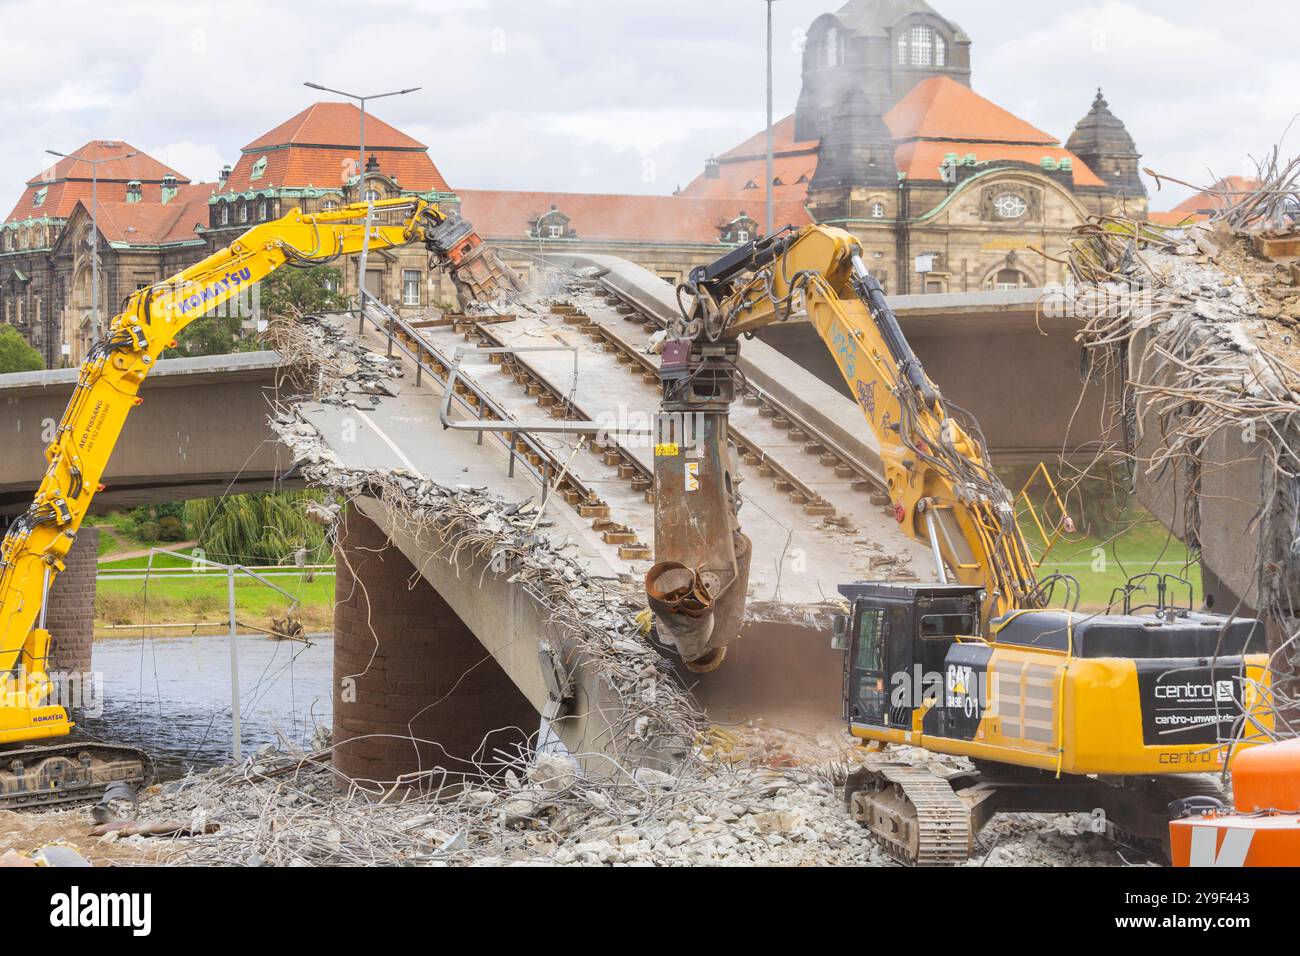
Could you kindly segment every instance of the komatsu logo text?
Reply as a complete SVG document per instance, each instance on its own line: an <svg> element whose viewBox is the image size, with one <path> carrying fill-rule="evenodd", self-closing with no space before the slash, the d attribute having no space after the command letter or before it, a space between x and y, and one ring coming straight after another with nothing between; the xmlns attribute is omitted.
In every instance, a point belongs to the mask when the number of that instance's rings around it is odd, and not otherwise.
<svg viewBox="0 0 1300 956"><path fill-rule="evenodd" d="M184 316L193 310L201 308L251 280L251 270L248 266L235 271L231 271L221 278L201 288L201 290L192 294L185 295L178 299L178 309Z"/></svg>

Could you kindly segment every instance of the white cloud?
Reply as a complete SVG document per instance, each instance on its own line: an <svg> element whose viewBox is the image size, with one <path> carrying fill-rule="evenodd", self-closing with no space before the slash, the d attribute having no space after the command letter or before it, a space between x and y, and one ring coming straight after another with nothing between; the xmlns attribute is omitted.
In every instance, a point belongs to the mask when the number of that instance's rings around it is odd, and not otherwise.
<svg viewBox="0 0 1300 956"><path fill-rule="evenodd" d="M415 84L422 92L373 103L374 113L423 140L453 186L665 193L697 176L707 156L724 151L761 128L764 105L763 6L754 0L659 0L655 4L582 0L394 0L289 2L129 0L123 3L4 0L0 5L0 62L6 65L6 91L0 109L6 140L0 158L0 206L17 198L23 182L43 167L46 147L68 151L93 138L125 139L197 179L209 179L248 142L313 102L304 79L365 93ZM1300 33L1300 5L1236 4L1229 17L1213 0L1184 0L1177 5L1149 0L1066 0L1054 5L1028 0L931 0L973 36L975 89L1064 140L1100 85L1154 168L1192 180L1241 170L1245 154L1271 145L1296 110L1300 63L1286 43ZM842 0L784 0L776 5L777 115L792 111L799 92L799 35L820 13L840 7Z"/></svg>
<svg viewBox="0 0 1300 956"><path fill-rule="evenodd" d="M1051 19L1023 30L975 53L975 86L980 92L1064 139L1087 110L1097 86L1103 87L1111 109L1126 125L1144 155L1142 165L1191 182L1209 185L1213 177L1248 172L1247 153L1261 153L1279 138L1289 119L1300 106L1300 64L1282 48L1258 42L1261 35L1294 36L1300 33L1300 11L1294 6L1268 5L1272 21L1259 17L1261 4L1242 4L1227 18L1219 5L1196 2L1177 5L1110 1L1050 12ZM1153 197L1153 208L1168 208L1191 192L1175 186ZM1299 139L1290 145L1300 153Z"/></svg>

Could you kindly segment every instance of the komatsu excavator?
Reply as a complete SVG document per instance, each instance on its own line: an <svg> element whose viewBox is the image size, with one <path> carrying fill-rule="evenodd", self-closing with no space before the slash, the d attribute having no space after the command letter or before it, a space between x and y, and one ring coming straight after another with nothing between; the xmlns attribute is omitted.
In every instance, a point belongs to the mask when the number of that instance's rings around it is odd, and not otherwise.
<svg viewBox="0 0 1300 956"><path fill-rule="evenodd" d="M1018 512L1036 523L1047 545L1070 523L1045 467L1035 474L1047 488L1046 504L1036 509L1026 491L1014 497L994 472L978 425L928 379L852 234L817 224L756 240L693 272L677 292L682 316L668 332L660 361L663 396L655 464L656 564L645 580L659 635L672 641L689 668L704 672L719 665L743 620L751 548L738 522L740 497L727 436L728 410L741 378L735 364L741 338L801 311L824 342L879 444L882 485L900 530L932 550L937 583L847 583L839 587L850 612L836 618L835 642L845 650L843 714L852 735L874 750L898 744L972 760L975 772L935 772L941 761L920 765L871 761L850 777L845 794L849 810L897 860L925 864L961 862L971 853L978 829L1000 811L1105 811L1110 826L1129 837L1167 845L1170 803L1219 793L1213 777L1240 748L1270 739L1269 678L1261 625L1193 610L1175 605L1167 578L1159 578L1155 605L1134 606L1144 584L1136 581L1123 590L1121 613L1085 614L1051 605L1058 588L1077 606L1077 582L1060 576L1036 580L1039 564L1018 524ZM694 422L693 435L677 434L685 421Z"/></svg>
<svg viewBox="0 0 1300 956"><path fill-rule="evenodd" d="M419 199L390 199L306 216L296 209L280 219L255 226L225 248L167 280L135 292L83 363L75 389L54 438L45 450L48 467L29 510L12 524L0 548L0 807L40 806L97 799L114 782L139 785L152 775L148 755L132 748L80 739L53 745L38 742L68 736L74 727L65 708L51 700L53 685L47 668L52 637L45 627L45 602L93 500L130 411L145 401L137 394L149 373L183 328L284 266L311 267L360 252L369 229L368 248L378 250L423 242L436 266L448 269L463 304L511 296L521 290L519 280L462 218Z"/></svg>

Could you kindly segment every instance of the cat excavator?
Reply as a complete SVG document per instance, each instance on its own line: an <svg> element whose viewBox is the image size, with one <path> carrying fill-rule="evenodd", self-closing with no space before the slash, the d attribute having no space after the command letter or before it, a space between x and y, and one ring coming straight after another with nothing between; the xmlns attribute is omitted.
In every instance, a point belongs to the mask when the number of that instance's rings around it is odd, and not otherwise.
<svg viewBox="0 0 1300 956"><path fill-rule="evenodd" d="M1171 804L1220 794L1215 778L1241 749L1269 740L1273 725L1263 629L1257 621L1195 611L1171 576L1146 576L1119 590L1105 614L1078 613L1078 582L1061 575L1036 578L1045 550L1073 525L1044 465L1031 481L1046 490L1037 507L1027 489L1014 497L994 471L978 423L941 393L912 350L855 236L832 226L813 225L757 239L694 271L677 290L681 313L661 347L662 413L655 448L655 564L645 579L659 637L673 643L688 668L701 672L719 667L744 618L750 546L740 526L738 476L727 437L728 411L741 382L736 363L742 338L802 312L829 351L880 448L880 489L900 530L933 552L935 582L845 582L839 589L848 612L836 617L833 640L844 652L843 715L851 734L872 750L906 745L931 755L905 762L874 757L847 780L846 808L896 859L911 864L959 863L973 853L977 831L998 811L1104 811L1108 826L1126 838L1167 846ZM1022 518L1038 531L1037 556L1019 525Z"/></svg>
<svg viewBox="0 0 1300 956"><path fill-rule="evenodd" d="M48 666L52 638L44 623L47 599L101 483L107 464L130 412L145 401L138 395L147 375L185 327L283 267L312 267L361 252L369 231L368 248L378 250L423 242L434 265L448 270L462 304L512 296L521 290L520 281L463 219L421 199L390 199L307 215L296 209L282 218L254 226L228 246L168 279L135 292L111 323L105 338L90 349L59 427L45 451L47 469L28 511L13 522L0 547L0 808L39 807L98 799L110 786L145 784L153 774L147 754L134 748L73 738L56 744L42 742L68 737L74 726L65 707L51 699L55 688Z"/></svg>

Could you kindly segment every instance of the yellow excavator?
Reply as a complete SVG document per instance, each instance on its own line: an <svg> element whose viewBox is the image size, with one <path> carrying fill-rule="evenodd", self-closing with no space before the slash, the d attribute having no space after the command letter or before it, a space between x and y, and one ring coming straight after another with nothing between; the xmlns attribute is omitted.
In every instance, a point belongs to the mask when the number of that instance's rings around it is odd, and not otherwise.
<svg viewBox="0 0 1300 956"><path fill-rule="evenodd" d="M1219 794L1213 777L1240 747L1268 740L1272 725L1264 634L1259 622L1204 613L1176 601L1177 580L1150 575L1119 590L1106 614L1078 613L1078 582L1060 575L1035 578L1043 553L1070 523L1045 467L1035 473L1047 500L1036 508L1027 491L1013 497L993 470L978 424L929 381L851 233L815 224L756 240L693 272L677 291L682 314L662 346L663 403L655 459L656 564L645 581L657 628L695 672L718 667L743 622L750 547L738 521L740 498L726 431L740 376L735 366L740 338L801 312L820 336L878 442L889 508L903 533L931 548L936 583L845 583L839 589L850 611L836 618L834 641L845 651L843 713L851 734L875 750L899 744L972 760L975 772L936 772L929 764L871 762L846 785L847 808L893 856L907 863L953 863L968 858L980 827L1000 811L1105 811L1111 827L1135 839L1167 843L1170 804ZM1018 513L1037 527L1041 541L1037 559L1020 527ZM1054 591L1062 593L1067 607L1053 607Z"/></svg>
<svg viewBox="0 0 1300 956"><path fill-rule="evenodd" d="M29 510L13 522L0 547L0 807L40 806L97 799L112 783L143 784L152 773L147 755L133 748L88 741L40 745L39 741L67 737L74 727L64 706L51 701L53 686L47 667L52 637L44 626L47 597L89 509L130 411L145 401L138 394L148 374L182 329L284 266L311 267L361 252L369 230L368 248L378 250L423 242L435 265L447 269L463 303L513 295L521 290L519 280L462 218L419 199L391 199L308 215L296 209L280 219L257 225L228 246L165 281L136 291L111 323L106 337L91 348L57 432L45 451L48 467Z"/></svg>

